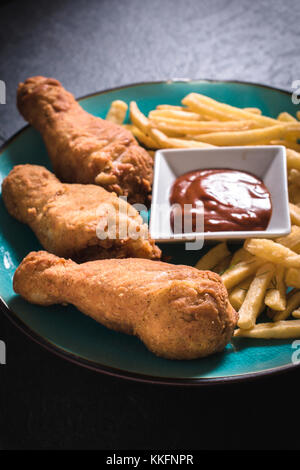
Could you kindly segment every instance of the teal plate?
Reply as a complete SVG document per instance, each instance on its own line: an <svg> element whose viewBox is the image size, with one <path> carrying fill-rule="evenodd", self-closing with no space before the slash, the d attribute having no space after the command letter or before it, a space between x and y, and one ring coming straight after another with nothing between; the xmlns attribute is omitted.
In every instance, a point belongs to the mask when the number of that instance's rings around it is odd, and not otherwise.
<svg viewBox="0 0 300 470"><path fill-rule="evenodd" d="M64 358L103 373L130 379L155 383L179 385L207 385L247 379L286 370L297 365L293 359L295 351L292 340L273 340L235 339L222 352L207 358L189 361L171 361L156 357L146 349L139 339L109 330L81 313L72 306L41 307L29 304L13 292L12 279L16 268L28 252L42 248L29 228L10 217L0 199L0 295L2 299L1 310L23 331L40 344ZM142 111L147 113L158 104L171 104L178 105L183 97L190 92L200 92L223 102L240 107L259 107L266 116L276 117L281 111L286 111L294 115L299 108L292 103L290 93L265 86L247 83L206 81L176 81L136 84L93 94L79 100L81 104L88 112L104 118L112 101L118 99L126 101L136 100ZM44 165L51 170L51 165L41 138L33 128L27 126L10 139L1 149L0 168L0 183L16 164L30 163ZM200 256L199 252L184 251L184 245L163 245L164 254L172 256L172 263L194 265Z"/></svg>

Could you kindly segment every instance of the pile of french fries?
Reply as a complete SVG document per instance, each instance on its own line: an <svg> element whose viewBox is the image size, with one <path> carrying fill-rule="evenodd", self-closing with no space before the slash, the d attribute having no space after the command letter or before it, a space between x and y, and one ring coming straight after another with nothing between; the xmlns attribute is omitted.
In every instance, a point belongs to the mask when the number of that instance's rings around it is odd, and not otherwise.
<svg viewBox="0 0 300 470"><path fill-rule="evenodd" d="M267 145L282 145L286 147L290 209L292 228L290 235L273 240L267 239L247 239L242 247L233 254L229 251L226 242L219 243L200 259L196 265L198 269L212 270L220 274L229 294L230 302L239 313L238 327L233 335L252 338L300 338L300 143L300 111L296 118L286 112L280 113L276 119L264 116L258 108L237 108L217 101L201 94L191 93L182 99L182 106L159 105L146 116L139 109L136 102L131 102L129 107L131 124L124 124L128 106L122 101L113 101L106 119L127 127L141 144L152 154L158 149L169 148L204 148L216 146ZM261 312L266 312L269 321L264 323L256 323ZM292 289L287 293L288 287Z"/></svg>
<svg viewBox="0 0 300 470"><path fill-rule="evenodd" d="M275 240L265 239L247 239L242 247L232 255L225 242L217 244L195 264L198 269L208 269L220 274L229 294L229 299L232 305L239 313L238 328L233 335L254 338L300 338L300 225L293 225L290 234ZM270 321L263 323L256 323L259 316L264 310ZM287 294L288 286L294 288Z"/></svg>
<svg viewBox="0 0 300 470"><path fill-rule="evenodd" d="M134 135L140 143L148 149L153 150L165 148L204 148L215 146L260 145L284 145L289 149L300 152L300 145L298 141L300 134L300 121L285 111L280 113L277 119L264 116L258 108L246 108L242 109L219 102L209 97L195 93L191 93L182 99L182 106L164 105L159 105L146 116L139 109L136 102L132 101L129 108L131 124L124 124ZM120 124L124 123L127 110L127 104L119 100L112 103L106 119Z"/></svg>

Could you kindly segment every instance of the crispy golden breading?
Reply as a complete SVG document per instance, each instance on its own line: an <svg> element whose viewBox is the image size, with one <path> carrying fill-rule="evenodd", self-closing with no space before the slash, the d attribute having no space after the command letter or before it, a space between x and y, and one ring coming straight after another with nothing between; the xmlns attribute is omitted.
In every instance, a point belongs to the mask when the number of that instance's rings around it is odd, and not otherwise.
<svg viewBox="0 0 300 470"><path fill-rule="evenodd" d="M55 173L62 181L70 183L99 184L109 191L113 191L120 195L127 196L129 202L145 203L151 190L153 171L153 160L146 150L140 147L130 131L121 126L94 116L85 111L68 91L63 88L58 80L38 76L27 79L24 83L19 84L17 96L17 103L19 110L25 119L41 133L51 159Z"/></svg>
<svg viewBox="0 0 300 470"><path fill-rule="evenodd" d="M61 183L53 174L43 167L29 164L16 166L4 180L2 186L2 194L4 202L9 213L18 220L29 225L34 232L45 249L59 256L70 257L78 261L105 258L139 257L153 259L160 258L161 252L151 239L147 239L148 232L138 212L129 204L103 188L95 185L65 184ZM115 211L116 216L116 238L99 239L96 230L98 224L106 231L109 218L110 211ZM127 233L131 228L133 234L145 229L145 237L120 238L119 234L122 221Z"/></svg>
<svg viewBox="0 0 300 470"><path fill-rule="evenodd" d="M78 265L72 261L60 258L43 251L28 254L14 273L14 291L30 302L44 306L60 303L71 303L81 311L107 327L122 332L138 336L153 353L169 359L192 359L205 356L222 350L230 340L237 321L237 314L229 303L227 292L219 276L209 271L200 271L192 267L142 259L116 259L92 261Z"/></svg>

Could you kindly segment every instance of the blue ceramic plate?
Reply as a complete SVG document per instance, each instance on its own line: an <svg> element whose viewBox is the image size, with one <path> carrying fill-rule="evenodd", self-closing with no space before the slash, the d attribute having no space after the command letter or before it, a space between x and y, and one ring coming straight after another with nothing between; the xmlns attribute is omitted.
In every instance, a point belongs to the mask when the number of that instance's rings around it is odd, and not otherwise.
<svg viewBox="0 0 300 470"><path fill-rule="evenodd" d="M109 330L81 313L71 306L65 307L61 306L41 307L30 304L14 294L12 286L12 279L16 268L29 251L42 249L31 230L8 215L1 199L0 206L0 294L2 298L1 309L18 326L33 339L50 350L69 360L104 373L137 380L169 384L200 385L219 383L226 381L239 380L281 371L295 366L293 359L293 342L289 340L269 340L235 339L223 352L204 359L188 361L172 361L159 358L150 353L137 338ZM183 97L190 92L200 92L229 104L241 107L259 107L265 115L275 117L282 111L287 111L294 115L299 108L292 103L290 94L284 91L259 85L234 82L196 81L169 81L167 82L137 84L97 93L83 98L79 101L85 110L97 116L104 118L112 100L119 99L126 101L136 100L142 111L146 113L159 104L171 104L178 105ZM30 163L44 165L51 170L51 165L41 138L35 130L27 126L7 142L1 150L0 167L0 183L15 164ZM194 265L199 257L199 252L186 252L183 245L165 246L163 248L165 254L170 254L174 263Z"/></svg>

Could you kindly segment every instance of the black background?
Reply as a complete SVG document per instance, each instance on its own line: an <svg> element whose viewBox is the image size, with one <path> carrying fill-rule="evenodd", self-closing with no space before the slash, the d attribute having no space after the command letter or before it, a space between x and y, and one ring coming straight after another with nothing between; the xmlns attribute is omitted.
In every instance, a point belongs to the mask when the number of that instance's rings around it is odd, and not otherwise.
<svg viewBox="0 0 300 470"><path fill-rule="evenodd" d="M7 104L0 106L0 144L25 124L15 108L15 93L18 82L37 74L55 77L77 96L132 82L177 77L235 79L259 82L291 90L292 80L300 79L299 43L300 5L298 1L195 0L183 1L160 0L50 1L41 0L24 2L2 2L0 9L0 79L5 80L7 88ZM297 426L300 417L299 392L300 369L244 383L198 388L180 388L137 383L102 375L67 362L45 350L22 334L4 315L0 314L0 339L6 342L8 364L0 366L0 448L5 449L170 449L299 449Z"/></svg>

